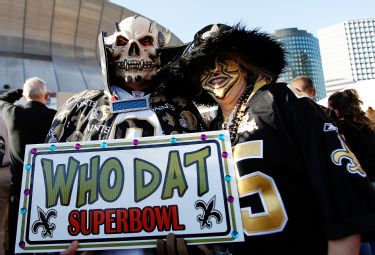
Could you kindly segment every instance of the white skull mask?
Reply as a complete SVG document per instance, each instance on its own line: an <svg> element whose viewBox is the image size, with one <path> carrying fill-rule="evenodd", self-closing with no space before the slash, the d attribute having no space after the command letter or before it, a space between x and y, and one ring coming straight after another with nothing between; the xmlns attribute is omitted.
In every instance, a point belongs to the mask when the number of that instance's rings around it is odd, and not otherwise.
<svg viewBox="0 0 375 255"><path fill-rule="evenodd" d="M116 24L116 32L112 35L106 38L105 37L105 42L112 50L115 67L116 77L122 77L127 83L135 81L139 82L143 80L150 80L155 75L157 70L160 65L160 56L159 49L165 45L165 38L163 33L158 30L155 23L139 16L135 16L133 17L128 17L118 24Z"/></svg>

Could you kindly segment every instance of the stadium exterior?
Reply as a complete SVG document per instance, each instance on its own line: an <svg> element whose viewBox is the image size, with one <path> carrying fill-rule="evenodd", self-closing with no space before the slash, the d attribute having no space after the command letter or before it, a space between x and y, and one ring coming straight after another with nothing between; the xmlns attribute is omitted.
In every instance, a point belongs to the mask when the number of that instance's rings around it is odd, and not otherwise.
<svg viewBox="0 0 375 255"><path fill-rule="evenodd" d="M14 88L21 88L26 78L38 76L47 81L50 91L55 93L64 92L78 92L88 89L98 89L103 88L97 46L97 38L100 31L107 31L110 35L114 30L115 21L120 21L124 18L138 14L134 12L105 0L0 0L0 88L7 84ZM183 44L176 36L172 34L170 45Z"/></svg>
<svg viewBox="0 0 375 255"><path fill-rule="evenodd" d="M56 109L68 98L78 92L88 89L103 89L97 39L99 34L102 30L112 34L115 28L115 22L136 14L132 11L104 0L0 0L0 93L6 92L5 85L9 85L13 88L21 88L28 77L39 76L47 82L52 96L48 106ZM3 121L0 116L0 135L5 140L6 148L3 164L9 164L9 152L8 135ZM169 45L178 45L182 43L173 33ZM25 100L21 100L15 103L23 104Z"/></svg>

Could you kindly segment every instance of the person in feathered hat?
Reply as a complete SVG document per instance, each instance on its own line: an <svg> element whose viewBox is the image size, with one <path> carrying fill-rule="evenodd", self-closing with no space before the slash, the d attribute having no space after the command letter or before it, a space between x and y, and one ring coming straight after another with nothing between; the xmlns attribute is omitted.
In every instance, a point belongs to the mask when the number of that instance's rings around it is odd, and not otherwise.
<svg viewBox="0 0 375 255"><path fill-rule="evenodd" d="M316 103L291 88L288 84L275 82L286 64L283 46L270 36L257 30L249 30L242 26L210 25L198 32L193 41L181 58L168 69L172 74L173 80L180 80L179 90L199 103L219 106L218 114L209 127L213 130L229 128L233 150L233 155L235 160L243 226L246 238L244 243L233 243L231 254L358 254L361 238L373 238L375 231L375 192L357 159L337 133L337 129Z"/></svg>
<svg viewBox="0 0 375 255"><path fill-rule="evenodd" d="M284 55L285 53L281 45L266 34L256 30L248 30L239 24L232 27L222 24L208 25L202 29L194 36L194 40L187 47L182 57L171 65L167 65L164 72L169 72L170 82L182 82L182 86L174 87L178 91L188 97L192 97L196 102L211 105L215 104L215 100L211 97L207 97L207 94L202 93L202 87L199 81L198 75L209 66L213 66L218 55L231 55L227 57L235 59L240 64L240 68L242 72L246 70L246 81L249 86L253 86L256 78L255 75L260 75L269 82L276 81L277 77L282 71L286 63ZM215 89L211 86L211 90L207 87L207 91L211 94L215 94L219 97L222 97L221 93L225 93L228 88L221 90L217 88ZM233 85L232 83L226 85Z"/></svg>

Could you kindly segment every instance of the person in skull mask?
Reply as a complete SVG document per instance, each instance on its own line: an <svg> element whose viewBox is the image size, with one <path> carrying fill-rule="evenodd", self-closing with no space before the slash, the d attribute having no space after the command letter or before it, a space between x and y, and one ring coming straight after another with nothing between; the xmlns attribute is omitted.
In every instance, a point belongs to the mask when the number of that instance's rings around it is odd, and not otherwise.
<svg viewBox="0 0 375 255"><path fill-rule="evenodd" d="M172 59L184 47L178 48L166 47L170 36L166 33L160 32L155 23L141 16L132 16L116 24L116 30L113 35L105 36L103 32L99 37L102 70L105 86L105 90L86 90L72 97L58 110L46 139L47 143L129 138L205 131L205 126L198 111L192 103L180 97L174 96L172 92L165 96L162 90L168 91L160 82L161 78L157 79L156 75L163 62L168 60L169 55ZM152 249L140 249L136 250L124 250L110 251L111 254L150 254ZM77 244L73 242L71 248L65 254L73 254L77 248ZM107 252L100 252L101 255Z"/></svg>
<svg viewBox="0 0 375 255"><path fill-rule="evenodd" d="M175 76L171 81L178 80L180 85L180 92L199 103L218 106L218 115L209 126L211 130L229 129L236 171L245 241L226 245L232 254L251 254L255 255L272 254L358 254L361 239L373 240L375 232L375 192L357 159L338 134L337 128L319 106L301 93L297 93L288 84L275 82L285 66L285 53L281 44L268 35L257 30L249 30L240 24L233 26L217 24L205 27L195 35L194 40L183 55L167 69Z"/></svg>
<svg viewBox="0 0 375 255"><path fill-rule="evenodd" d="M113 139L174 134L203 131L205 126L196 107L181 97L174 96L170 93L166 95L162 93L163 88L167 90L156 76L163 60L168 61L168 57L178 53L184 47L165 47L171 34L160 32L155 23L141 16L133 16L125 19L121 22L116 24L116 30L112 36L99 36L99 42L101 53L101 62L103 78L105 85L105 90L86 90L70 98L59 110L54 119L46 140L47 143ZM187 114L193 121L187 124L186 119Z"/></svg>

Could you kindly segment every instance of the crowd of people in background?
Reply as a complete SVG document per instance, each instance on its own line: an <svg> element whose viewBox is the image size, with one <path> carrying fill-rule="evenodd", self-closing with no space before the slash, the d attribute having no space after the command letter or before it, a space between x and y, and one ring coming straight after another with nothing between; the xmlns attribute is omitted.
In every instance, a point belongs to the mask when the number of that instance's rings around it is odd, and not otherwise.
<svg viewBox="0 0 375 255"><path fill-rule="evenodd" d="M226 129L230 134L237 174L245 242L188 248L182 239L178 240L180 254L225 254L316 254L343 255L350 254L375 255L374 241L375 237L375 127L372 108L366 113L361 108L361 100L354 88L334 93L329 97L327 109L315 103L316 90L311 79L306 76L297 76L288 84L276 81L286 65L284 47L269 35L258 30L251 30L239 24L232 26L220 24L209 25L198 31L191 43L182 47L170 49L162 32L147 19L137 16L128 18L117 24L115 33L102 40L108 79L103 90L86 90L69 99L57 112L45 106L48 95L46 82L36 76L27 80L22 89L9 90L0 96L0 113L5 122L9 135L11 181L9 199L8 215L4 229L6 240L4 247L5 254L14 254L16 229L8 226L16 226L25 146L29 144L131 138L142 136L164 135ZM114 112L109 101L144 99L150 103L149 107L130 111L126 109ZM157 249L117 250L101 251L97 254L169 254L171 242L167 242L165 250L161 240ZM218 107L216 117L208 123L204 122L197 108L201 105ZM149 67L129 69L121 64L130 59L149 61ZM60 254L74 254L80 245L74 241L69 248ZM139 42L130 35L145 33L145 40ZM27 100L24 106L14 104L22 97ZM265 203L254 203L255 196ZM143 130L139 134L128 130ZM94 126L104 126L109 128L90 128Z"/></svg>
<svg viewBox="0 0 375 255"><path fill-rule="evenodd" d="M352 89L348 89L341 92L336 92L331 95L328 100L328 112L330 117L336 124L340 133L347 144L356 156L372 182L375 183L375 123L370 120L366 115L366 114L361 108L362 102L356 90Z"/></svg>

